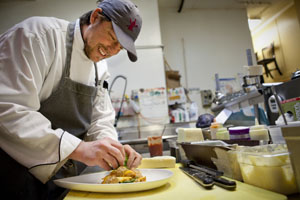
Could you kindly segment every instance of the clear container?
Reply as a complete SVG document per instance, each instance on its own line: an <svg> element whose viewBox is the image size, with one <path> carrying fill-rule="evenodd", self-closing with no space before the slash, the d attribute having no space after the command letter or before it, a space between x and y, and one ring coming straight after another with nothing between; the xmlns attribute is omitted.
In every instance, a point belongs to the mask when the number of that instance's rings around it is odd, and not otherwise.
<svg viewBox="0 0 300 200"><path fill-rule="evenodd" d="M249 135L250 133L250 139L253 140L258 140L269 141L269 134L267 129L253 129L255 130L250 130Z"/></svg>
<svg viewBox="0 0 300 200"><path fill-rule="evenodd" d="M273 144L286 144L286 142L282 134L281 127L282 126L269 126L268 129L270 133L271 140Z"/></svg>
<svg viewBox="0 0 300 200"><path fill-rule="evenodd" d="M238 151L238 160L244 182L259 187L286 195L291 194L299 192L298 191L295 178L290 161L289 154L286 145L280 144L272 144L270 145L266 145L251 147L244 147Z"/></svg>
<svg viewBox="0 0 300 200"><path fill-rule="evenodd" d="M217 139L216 136L216 134L219 128L222 128L222 124L216 122L212 122L214 123L211 123L210 130L211 135L211 139Z"/></svg>
<svg viewBox="0 0 300 200"><path fill-rule="evenodd" d="M282 133L289 151L290 152L291 164L296 177L296 181L298 186L298 190L300 191L300 156L299 158L300 152L300 147L299 149L300 143L300 126L298 125L287 125L289 126L282 127Z"/></svg>
<svg viewBox="0 0 300 200"><path fill-rule="evenodd" d="M231 150L227 152L229 157L229 162L230 160L231 165L230 165L232 173L232 178L238 180L242 181L243 179L241 173L240 165L239 165L237 157L237 151L235 150Z"/></svg>
<svg viewBox="0 0 300 200"><path fill-rule="evenodd" d="M229 131L225 128L219 128L216 133L215 136L217 140L230 140L230 138Z"/></svg>
<svg viewBox="0 0 300 200"><path fill-rule="evenodd" d="M214 151L216 152L217 158L211 158L213 162L216 166L218 170L224 172L224 176L240 181L243 181L241 173L239 164L237 160L237 151L235 150L228 150L221 148L215 148Z"/></svg>
<svg viewBox="0 0 300 200"><path fill-rule="evenodd" d="M202 132L203 134L204 140L211 140L212 138L211 137L211 133L210 128L202 128Z"/></svg>

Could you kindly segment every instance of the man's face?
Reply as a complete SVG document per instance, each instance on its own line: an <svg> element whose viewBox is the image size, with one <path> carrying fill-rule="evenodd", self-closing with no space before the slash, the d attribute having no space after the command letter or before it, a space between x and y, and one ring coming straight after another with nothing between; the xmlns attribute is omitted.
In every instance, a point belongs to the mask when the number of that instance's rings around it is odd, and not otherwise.
<svg viewBox="0 0 300 200"><path fill-rule="evenodd" d="M101 60L112 56L117 54L122 48L122 47L118 41L112 26L112 23L109 21L104 21L100 22L100 16L99 18L95 20L95 22L89 25L85 32L83 39L85 44L84 49L85 53L89 59L93 61L93 62L97 62Z"/></svg>

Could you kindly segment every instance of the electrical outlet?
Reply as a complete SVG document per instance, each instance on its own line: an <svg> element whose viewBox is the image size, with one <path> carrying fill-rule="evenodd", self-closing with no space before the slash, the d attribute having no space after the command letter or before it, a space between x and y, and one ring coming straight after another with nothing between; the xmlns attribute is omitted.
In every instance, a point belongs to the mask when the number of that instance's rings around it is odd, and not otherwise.
<svg viewBox="0 0 300 200"><path fill-rule="evenodd" d="M211 90L201 90L200 93L201 94L202 106L210 106L212 102L213 97L212 92Z"/></svg>

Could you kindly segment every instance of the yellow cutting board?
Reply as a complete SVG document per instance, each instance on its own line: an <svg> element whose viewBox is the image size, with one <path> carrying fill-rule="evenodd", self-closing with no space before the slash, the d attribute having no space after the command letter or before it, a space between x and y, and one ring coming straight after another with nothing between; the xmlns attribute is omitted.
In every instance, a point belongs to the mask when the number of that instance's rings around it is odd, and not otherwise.
<svg viewBox="0 0 300 200"><path fill-rule="evenodd" d="M110 200L119 199L128 200L132 199L137 200L198 200L252 200L284 200L288 198L286 196L263 189L250 185L237 181L237 185L236 190L233 191L227 190L215 185L212 189L209 190L205 189L182 172L179 168L180 164L176 164L176 168L166 168L171 171L175 174L173 176L167 184L158 188L146 191L137 192L131 193L120 193L116 194L106 193L80 192L82 191L70 191L65 198L65 200L78 200L103 199Z"/></svg>

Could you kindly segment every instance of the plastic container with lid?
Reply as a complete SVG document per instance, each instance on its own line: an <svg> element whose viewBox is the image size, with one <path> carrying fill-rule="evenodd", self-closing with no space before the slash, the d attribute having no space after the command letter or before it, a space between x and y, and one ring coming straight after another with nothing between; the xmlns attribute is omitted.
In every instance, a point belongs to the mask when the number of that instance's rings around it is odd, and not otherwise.
<svg viewBox="0 0 300 200"><path fill-rule="evenodd" d="M229 131L228 132L227 128L219 128L216 133L216 136L215 136L217 140L230 140Z"/></svg>
<svg viewBox="0 0 300 200"><path fill-rule="evenodd" d="M291 163L294 172L296 177L296 181L298 186L298 190L300 191L300 159L299 154L300 156L300 150L299 145L300 147L300 125L294 124L292 125L290 125L282 127L282 133L284 138L286 142L287 147L290 153Z"/></svg>
<svg viewBox="0 0 300 200"><path fill-rule="evenodd" d="M239 164L237 160L237 151L235 150L228 150L221 148L215 148L214 150L217 156L217 158L211 158L213 162L216 166L218 170L224 172L224 176L240 181L243 181L241 173Z"/></svg>
<svg viewBox="0 0 300 200"><path fill-rule="evenodd" d="M244 182L259 187L286 195L291 194L299 192L298 191L295 178L292 167L290 161L289 154L286 145L282 144L271 144L269 145L264 145L260 146L248 147L241 148L238 152L238 160Z"/></svg>
<svg viewBox="0 0 300 200"><path fill-rule="evenodd" d="M260 140L267 141L271 140L269 138L269 134L268 130L265 125L254 125L256 126L251 126L250 129L250 133L249 131L250 137L250 139L253 140Z"/></svg>
<svg viewBox="0 0 300 200"><path fill-rule="evenodd" d="M281 127L282 126L268 126L268 128L270 135L271 140L273 144L286 144L286 142L282 134Z"/></svg>
<svg viewBox="0 0 300 200"><path fill-rule="evenodd" d="M250 128L245 126L237 126L235 127L231 127L227 130L229 130L230 138L232 140L250 140L250 136L249 134Z"/></svg>

